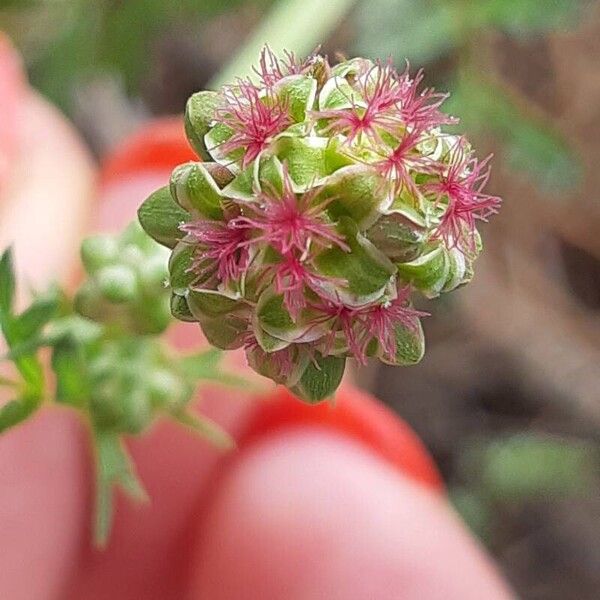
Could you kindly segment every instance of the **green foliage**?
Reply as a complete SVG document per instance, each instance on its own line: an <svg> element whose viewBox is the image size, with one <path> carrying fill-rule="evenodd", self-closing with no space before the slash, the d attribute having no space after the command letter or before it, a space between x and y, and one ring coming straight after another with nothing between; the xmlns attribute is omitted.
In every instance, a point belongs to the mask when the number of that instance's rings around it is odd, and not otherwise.
<svg viewBox="0 0 600 600"><path fill-rule="evenodd" d="M240 0L182 0L175 2L160 0L128 0L124 2L109 0L58 0L51 2L44 0L12 0L9 7L3 1L0 14L7 10L7 16L13 16L16 23L26 22L26 32L15 31L16 42L21 41L30 65L31 82L63 109L70 109L75 85L101 72L117 75L125 84L128 92L137 93L152 64L147 58L158 38L178 26L182 28L198 27L208 18L239 5ZM259 6L268 0L253 0Z"/></svg>
<svg viewBox="0 0 600 600"><path fill-rule="evenodd" d="M468 130L484 135L491 134L503 142L509 167L525 173L546 192L560 194L578 186L581 179L581 164L571 148L551 124L529 114L526 105L518 104L502 89L487 80L473 59L477 54L478 35L484 30L499 29L511 35L532 36L554 29L573 26L581 16L584 3L579 0L466 0L459 2L452 0L362 0L356 12L357 33L356 50L367 55L390 56L401 63L407 58L414 64L422 64L450 56L454 57L458 76L447 105L451 113L461 117L461 124Z"/></svg>
<svg viewBox="0 0 600 600"><path fill-rule="evenodd" d="M542 188L545 192L560 193L578 185L581 178L581 167L576 157L560 134L553 130L550 125L526 113L526 108L516 102L500 87L474 74L465 74L459 78L453 95L448 102L451 110L460 117L463 124L468 129L481 132L490 131L504 143L508 161L513 170L528 172Z"/></svg>
<svg viewBox="0 0 600 600"><path fill-rule="evenodd" d="M533 434L520 434L503 439L499 439L482 449L478 457L482 485L488 495L494 499L520 501L530 498L556 496L584 492L593 486L598 471L597 462L598 457L593 446L573 440L541 436Z"/></svg>

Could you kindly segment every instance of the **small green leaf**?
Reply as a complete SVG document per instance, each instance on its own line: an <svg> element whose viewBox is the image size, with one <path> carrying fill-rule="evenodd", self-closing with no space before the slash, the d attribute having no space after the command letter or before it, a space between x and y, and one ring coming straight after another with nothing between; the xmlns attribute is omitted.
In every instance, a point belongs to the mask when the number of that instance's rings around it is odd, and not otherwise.
<svg viewBox="0 0 600 600"><path fill-rule="evenodd" d="M0 326L3 330L11 320L15 293L15 278L13 262L12 249L8 248L4 252L0 258Z"/></svg>
<svg viewBox="0 0 600 600"><path fill-rule="evenodd" d="M119 487L134 500L148 502L148 496L137 476L134 466L122 440L117 434L95 431L96 467L96 502L94 528L94 541L97 546L104 547L108 540L112 524L114 507L114 488Z"/></svg>
<svg viewBox="0 0 600 600"><path fill-rule="evenodd" d="M27 340L37 336L43 327L56 315L59 304L59 299L57 294L51 294L46 296L37 298L23 313L16 318L14 326L18 339L23 340Z"/></svg>
<svg viewBox="0 0 600 600"><path fill-rule="evenodd" d="M222 219L223 213L221 206L221 193L218 186L204 165L198 162L190 162L177 166L171 175L170 188L172 196L184 210L197 213L204 217L217 220Z"/></svg>
<svg viewBox="0 0 600 600"><path fill-rule="evenodd" d="M298 383L292 388L292 392L308 403L313 404L320 402L332 396L340 385L344 371L346 359L342 357L331 356L323 357L318 354L308 364Z"/></svg>
<svg viewBox="0 0 600 600"><path fill-rule="evenodd" d="M219 96L217 92L211 91L203 91L193 94L187 101L185 113L185 131L188 139L193 148L203 160L212 160L205 144L204 138L210 129L214 117L214 113L219 101Z"/></svg>
<svg viewBox="0 0 600 600"><path fill-rule="evenodd" d="M19 398L8 402L0 408L0 434L25 420L38 409L41 403L41 397L27 392Z"/></svg>
<svg viewBox="0 0 600 600"><path fill-rule="evenodd" d="M182 223L189 220L190 215L175 202L172 197L168 185L156 191L147 198L138 210L138 219L144 230L150 236L159 243L172 249L182 237L179 227Z"/></svg>
<svg viewBox="0 0 600 600"><path fill-rule="evenodd" d="M56 390L55 397L57 402L77 407L83 406L90 396L91 391L87 373L87 367L82 347L71 338L64 338L53 347L51 363L56 377Z"/></svg>
<svg viewBox="0 0 600 600"><path fill-rule="evenodd" d="M182 425L186 427L199 436L212 444L219 449L224 450L229 450L235 448L236 444L234 439L223 429L213 421L203 416L199 417L187 411L182 411L172 414L173 418Z"/></svg>

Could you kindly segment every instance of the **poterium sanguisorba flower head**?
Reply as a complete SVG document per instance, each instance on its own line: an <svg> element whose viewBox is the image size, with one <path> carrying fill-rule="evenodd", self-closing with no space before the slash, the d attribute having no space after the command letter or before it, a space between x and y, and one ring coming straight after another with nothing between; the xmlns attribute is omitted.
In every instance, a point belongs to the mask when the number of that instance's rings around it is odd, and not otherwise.
<svg viewBox="0 0 600 600"><path fill-rule="evenodd" d="M148 234L173 249L169 266L173 313L182 320L198 322L211 344L224 349L245 348L250 366L309 401L318 401L332 394L340 383L347 357L363 363L371 356L390 364L405 365L419 362L425 349L420 319L427 314L411 306L416 293L431 298L469 282L481 244L476 224L498 211L500 199L482 192L489 176L489 159L478 160L465 137L444 131L457 120L440 110L446 95L421 87L423 72L411 77L408 68L398 73L391 63L357 58L330 65L326 58L315 54L301 62L288 52L281 59L265 47L252 79L241 79L217 91L198 92L189 99L186 112L186 133L203 162L190 162L175 169L169 186L153 194L140 209L140 219Z"/></svg>

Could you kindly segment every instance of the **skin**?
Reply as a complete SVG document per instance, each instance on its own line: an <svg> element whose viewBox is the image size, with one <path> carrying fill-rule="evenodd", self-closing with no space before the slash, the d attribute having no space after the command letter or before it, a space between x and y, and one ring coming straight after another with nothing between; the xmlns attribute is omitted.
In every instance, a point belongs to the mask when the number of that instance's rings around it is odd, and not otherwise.
<svg viewBox="0 0 600 600"><path fill-rule="evenodd" d="M139 507L121 498L109 547L101 552L90 547L91 491L91 460L84 427L70 411L46 408L33 420L0 437L0 597L13 600L190 599L320 599L506 599L512 596L492 565L441 496L407 478L367 448L337 433L308 426L264 436L261 440L226 457L173 425L163 424L129 445L153 504ZM167 172L145 173L103 188L99 199L95 197L95 169L82 144L60 115L23 86L12 137L11 161L0 194L0 247L15 242L19 275L38 285L73 272L74 258L91 208L93 229L117 229L131 219L144 194L166 180ZM235 392L211 389L202 396L203 410L235 435L253 412L256 402ZM197 329L187 326L173 332L178 344L197 344ZM7 61L8 50L0 45L0 66Z"/></svg>

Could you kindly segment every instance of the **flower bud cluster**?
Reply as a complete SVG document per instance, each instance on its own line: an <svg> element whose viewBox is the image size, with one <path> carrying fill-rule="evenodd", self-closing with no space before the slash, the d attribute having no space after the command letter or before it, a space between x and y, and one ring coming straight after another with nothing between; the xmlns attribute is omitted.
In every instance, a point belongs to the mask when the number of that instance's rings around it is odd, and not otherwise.
<svg viewBox="0 0 600 600"><path fill-rule="evenodd" d="M420 318L426 314L412 307L411 297L417 292L431 299L470 281L481 244L475 223L497 212L501 200L482 192L489 175L488 159L479 162L466 138L443 130L457 121L440 110L446 95L421 87L423 73L397 72L390 63L357 58L330 65L325 57L315 55L299 62L291 53L279 59L266 47L253 79L240 80L215 92L201 91L191 97L186 108L186 134L202 160L176 167L169 186L153 194L139 210L140 221L149 235L173 249L169 265L173 312L178 318L198 322L211 344L223 349L244 348L251 367L311 402L332 395L341 380L346 359L351 356L363 364L371 355L394 366L412 364L420 360L425 350Z"/></svg>

